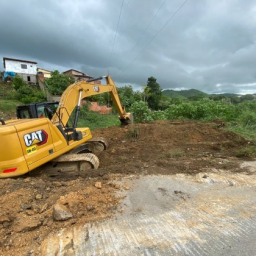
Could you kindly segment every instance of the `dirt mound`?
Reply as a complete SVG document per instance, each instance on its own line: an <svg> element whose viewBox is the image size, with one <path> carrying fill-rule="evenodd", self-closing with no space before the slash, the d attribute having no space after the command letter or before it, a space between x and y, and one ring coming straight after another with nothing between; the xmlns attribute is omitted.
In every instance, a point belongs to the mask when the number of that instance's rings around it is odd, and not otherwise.
<svg viewBox="0 0 256 256"><path fill-rule="evenodd" d="M191 174L201 172L203 168L220 168L220 162L222 162L221 169L234 169L235 165L230 163L226 164L224 160L219 160L219 158L226 159L224 158L235 156L239 150L248 144L244 138L234 133L221 129L218 123L206 123L187 121L175 121L173 122L159 121L148 124L140 124L133 127L114 127L110 129L101 129L94 132L95 136L102 136L109 139L109 150L99 155L101 166L99 170L102 173L122 173L126 174L131 173L142 174L167 174L184 173Z"/></svg>
<svg viewBox="0 0 256 256"><path fill-rule="evenodd" d="M24 176L14 179L0 179L1 188L0 205L1 209L0 216L1 231L0 236L0 255L35 255L40 254L40 244L51 233L58 232L61 228L102 219L111 216L117 209L120 198L115 197L115 191L128 188L118 186L118 180L123 176L129 174L174 174L179 173L194 174L206 170L217 169L239 171L238 160L234 157L239 150L248 144L246 140L237 134L223 130L218 123L204 123L185 121L176 121L172 122L157 122L124 127L116 127L101 129L93 131L93 135L107 138L109 142L109 149L98 154L100 161L100 168L89 172L79 177L70 175L56 178L47 176L47 169L43 171L35 170ZM63 220L56 220L54 212L58 206L65 211ZM61 211L56 214L61 216Z"/></svg>

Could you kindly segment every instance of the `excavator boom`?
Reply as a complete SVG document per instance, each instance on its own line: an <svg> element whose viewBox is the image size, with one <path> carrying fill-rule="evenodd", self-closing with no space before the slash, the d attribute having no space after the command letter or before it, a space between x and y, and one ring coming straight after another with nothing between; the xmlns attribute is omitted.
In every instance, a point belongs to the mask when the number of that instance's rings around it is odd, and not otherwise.
<svg viewBox="0 0 256 256"><path fill-rule="evenodd" d="M59 107L57 108L56 112L52 118L53 124L60 124L66 126L67 123L72 112L76 106L79 110L81 100L88 97L104 93L110 93L111 98L118 112L120 121L123 123L127 123L133 120L130 113L126 113L125 108L122 106L117 89L113 81L110 76L105 76L99 78L78 82L68 87L63 94L59 103ZM95 84L94 81L98 80L106 78L106 84Z"/></svg>

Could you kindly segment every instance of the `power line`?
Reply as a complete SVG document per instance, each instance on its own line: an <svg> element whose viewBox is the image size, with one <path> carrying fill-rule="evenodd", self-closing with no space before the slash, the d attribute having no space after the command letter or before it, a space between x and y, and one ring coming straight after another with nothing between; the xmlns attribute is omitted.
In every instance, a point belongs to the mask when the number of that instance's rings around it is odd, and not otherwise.
<svg viewBox="0 0 256 256"><path fill-rule="evenodd" d="M185 0L182 4L174 13L167 21L160 29L152 38L139 53L125 68L122 72L123 73L137 58L151 43L158 35L163 29L173 18L180 10L186 3L189 0Z"/></svg>
<svg viewBox="0 0 256 256"><path fill-rule="evenodd" d="M119 25L122 12L124 1L124 0L122 2L122 3L120 11L118 20L117 24L116 31L114 39L112 48L110 56L109 65L107 66L110 66L110 63L112 56L115 44L117 34Z"/></svg>
<svg viewBox="0 0 256 256"><path fill-rule="evenodd" d="M153 21L156 17L159 12L166 1L167 0L164 0L161 5L158 9L157 11L149 23L144 31L139 38L130 51L125 57L124 60L128 57L126 56L130 56L130 55L133 51L135 48L135 47L141 39L145 34L148 29Z"/></svg>

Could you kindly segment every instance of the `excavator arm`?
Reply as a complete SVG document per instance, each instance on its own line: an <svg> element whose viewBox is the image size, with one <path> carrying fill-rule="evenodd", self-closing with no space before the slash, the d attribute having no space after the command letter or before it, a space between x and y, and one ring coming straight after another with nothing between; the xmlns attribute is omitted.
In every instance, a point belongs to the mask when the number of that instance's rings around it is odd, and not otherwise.
<svg viewBox="0 0 256 256"><path fill-rule="evenodd" d="M52 118L52 124L61 124L62 126L66 126L70 116L76 106L76 114L73 126L75 129L77 122L78 116L80 109L80 104L81 100L87 97L104 93L109 93L116 108L118 112L120 121L125 124L131 122L132 122L132 117L131 113L126 113L125 108L122 106L117 89L114 82L110 76L103 77L92 79L85 81L78 82L69 86L64 92L60 100L59 105L55 113ZM106 78L106 84L95 84L94 81L103 79L101 78Z"/></svg>

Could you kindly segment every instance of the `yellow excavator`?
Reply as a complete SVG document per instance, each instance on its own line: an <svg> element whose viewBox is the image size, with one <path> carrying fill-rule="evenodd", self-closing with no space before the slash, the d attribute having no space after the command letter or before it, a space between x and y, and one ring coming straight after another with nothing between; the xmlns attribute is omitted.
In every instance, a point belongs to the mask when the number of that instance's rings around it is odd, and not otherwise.
<svg viewBox="0 0 256 256"><path fill-rule="evenodd" d="M104 138L92 138L91 130L87 127L78 129L77 125L80 109L81 100L90 96L109 92L113 102L117 109L121 123L126 124L132 122L132 117L131 113L127 113L121 103L116 86L110 76L105 76L75 83L69 86L62 95L57 109L54 114L51 108L46 105L44 107L44 111L49 118L19 119L6 121L0 118L0 178L12 177L22 175L41 166L46 163L51 162L53 167L59 172L72 171L82 171L91 168L97 169L99 165L99 159L94 153L105 149L107 145ZM67 125L68 121L73 110L75 111L74 119L72 127ZM106 84L99 84L94 82L106 77Z"/></svg>

